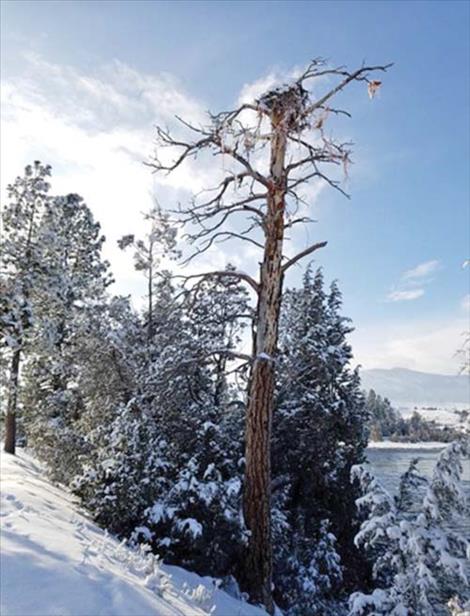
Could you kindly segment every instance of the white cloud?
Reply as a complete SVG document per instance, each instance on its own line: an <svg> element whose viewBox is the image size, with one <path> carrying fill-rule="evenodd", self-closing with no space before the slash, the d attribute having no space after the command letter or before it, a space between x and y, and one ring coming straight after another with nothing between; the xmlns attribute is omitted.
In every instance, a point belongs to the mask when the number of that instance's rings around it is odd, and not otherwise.
<svg viewBox="0 0 470 616"><path fill-rule="evenodd" d="M466 294L461 301L461 308L465 311L470 311L470 294Z"/></svg>
<svg viewBox="0 0 470 616"><path fill-rule="evenodd" d="M21 77L2 82L1 173L2 195L6 184L20 174L25 165L36 159L53 165L53 192L60 193L77 192L83 195L102 226L108 240L105 244L105 257L111 261L113 272L118 282L114 292L131 293L138 297L145 292L143 280L133 269L131 256L117 249L116 240L125 233L143 234L144 228L140 213L150 207L155 192L163 206L172 206L179 201L186 201L191 193L216 183L220 161L202 157L195 163L185 165L169 176L153 176L143 162L151 155L154 124L174 126L174 113L198 123L204 121L206 105L193 99L170 75L146 75L116 61L87 74L70 67L48 63L36 56L29 56L29 71ZM374 332L368 329L366 340L358 332L357 357L366 365L397 365L445 371L454 350L459 347L461 326L443 326L433 331L432 327L418 335L416 331ZM227 243L213 248L188 266L188 273L219 267L230 261L238 267L255 274L258 268L259 254L255 247ZM411 286L413 281L418 285L437 268L437 261L430 261L404 273L400 287L392 292L403 301L421 296L424 289ZM273 73L261 80L244 86L239 100L257 96L276 83L280 83L293 74L278 75ZM324 187L323 183L312 183L306 187L304 197L314 204ZM294 250L310 243L308 228L300 228L293 236ZM306 215L307 211L302 208L295 216ZM256 164L266 164L261 158Z"/></svg>
<svg viewBox="0 0 470 616"><path fill-rule="evenodd" d="M424 289L420 288L418 289L406 290L402 290L390 292L387 297L387 300L391 302L410 301L420 298L424 295Z"/></svg>
<svg viewBox="0 0 470 616"><path fill-rule="evenodd" d="M211 174L211 167L198 164L198 174L192 165L184 165L170 176L153 176L150 169L143 164L151 155L155 124L171 125L176 113L198 124L204 116L204 105L194 100L168 75L152 76L139 73L119 62L98 68L90 76L70 67L51 64L35 56L29 56L29 70L20 78L2 82L1 167L1 191L3 197L7 183L22 173L25 165L35 160L51 164L53 169L52 190L56 194L78 192L86 199L107 238L104 249L105 257L111 262L117 283L116 292L142 294L144 287L139 275L133 270L131 257L117 249L116 240L127 232L144 233L144 227L140 214L152 205L154 193L164 206L173 206L180 200L187 200L191 192L200 190Z"/></svg>
<svg viewBox="0 0 470 616"><path fill-rule="evenodd" d="M429 260L418 265L412 269L405 271L402 276L402 280L420 280L427 277L436 271L440 268L440 262L437 260Z"/></svg>
<svg viewBox="0 0 470 616"><path fill-rule="evenodd" d="M86 73L69 66L53 64L36 55L29 54L27 68L20 76L2 82L1 192L3 196L6 184L22 173L24 166L35 159L51 164L53 169L52 188L54 193L78 192L83 196L102 226L107 239L104 250L117 281L115 292L140 294L144 292L143 282L133 269L130 256L118 250L116 240L125 233L143 234L144 226L140 214L151 206L155 193L162 206L170 208L179 202L186 202L191 195L218 183L221 175L231 171L230 161L207 154L185 163L169 175L152 175L151 170L142 163L151 157L155 123L178 131L187 130L176 122L174 116L178 115L198 126L206 121L206 105L194 99L168 74L150 75L139 72L116 60ZM228 242L194 261L188 269L193 270L230 261L249 271L257 272L259 257L242 245ZM284 74L274 73L255 83L244 86L240 98L256 96L278 82L293 76L296 71ZM324 186L318 182L307 186L302 196L313 204ZM267 156L256 152L251 159L252 166L264 171L268 163ZM242 232L242 220L233 222L233 229ZM297 236L293 237L295 246L287 249L296 253ZM159 156L169 156L171 152L159 151ZM307 214L302 209L296 216Z"/></svg>
<svg viewBox="0 0 470 616"><path fill-rule="evenodd" d="M423 287L433 281L430 275L440 269L440 262L437 260L430 260L419 264L415 267L402 273L398 285L389 292L386 299L391 302L412 301L424 296L425 291Z"/></svg>
<svg viewBox="0 0 470 616"><path fill-rule="evenodd" d="M287 75L282 76L271 71L269 74L253 82L244 84L240 93L238 101L238 105L251 103L269 90L279 85L286 80Z"/></svg>
<svg viewBox="0 0 470 616"><path fill-rule="evenodd" d="M447 320L423 320L418 322L368 326L364 329L358 328L351 336L355 360L366 368L382 368L401 367L416 370L447 374L457 374L459 370L461 361L456 351L462 346L464 333L468 328L468 324L465 319L451 319Z"/></svg>

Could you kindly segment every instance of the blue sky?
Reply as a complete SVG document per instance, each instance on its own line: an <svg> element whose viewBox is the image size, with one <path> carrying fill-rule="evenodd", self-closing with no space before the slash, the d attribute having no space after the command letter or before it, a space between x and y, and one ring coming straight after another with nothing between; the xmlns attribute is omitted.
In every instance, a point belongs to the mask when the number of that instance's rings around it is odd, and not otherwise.
<svg viewBox="0 0 470 616"><path fill-rule="evenodd" d="M357 327L352 339L357 359L367 367L400 366L452 374L458 367L453 354L468 323L469 272L461 267L469 253L470 203L469 48L470 3L457 1L367 2L110 2L2 2L2 186L34 157L53 164L56 190L83 193L111 241L107 252L118 280L117 291L139 295L142 287L125 258L114 250L116 237L139 228L139 213L147 207L153 189L164 202L187 197L187 186L195 188L207 178L208 170L161 184L140 163L151 149L155 120L169 122L173 111L191 115L233 107L240 95L271 75L284 75L319 55L353 68L365 61L375 63L394 62L378 97L370 102L362 85L353 86L339 101L354 117L335 126L335 135L355 141L352 170L346 188L353 198L349 201L325 189L315 197L311 210L317 223L295 238L299 249L309 240L328 239L329 245L315 260L324 267L326 279L338 278L344 294L345 310ZM295 284L301 272L297 271L288 283Z"/></svg>

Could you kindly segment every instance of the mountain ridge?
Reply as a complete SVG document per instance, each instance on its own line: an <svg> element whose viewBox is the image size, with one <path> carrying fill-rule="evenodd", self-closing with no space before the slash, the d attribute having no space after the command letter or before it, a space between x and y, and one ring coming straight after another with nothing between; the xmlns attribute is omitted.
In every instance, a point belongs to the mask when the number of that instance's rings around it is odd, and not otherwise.
<svg viewBox="0 0 470 616"><path fill-rule="evenodd" d="M395 405L470 405L470 378L465 375L446 375L419 371L398 367L392 368L381 368L365 369L361 371L361 379L363 387L366 391L373 389L378 394L389 399Z"/></svg>

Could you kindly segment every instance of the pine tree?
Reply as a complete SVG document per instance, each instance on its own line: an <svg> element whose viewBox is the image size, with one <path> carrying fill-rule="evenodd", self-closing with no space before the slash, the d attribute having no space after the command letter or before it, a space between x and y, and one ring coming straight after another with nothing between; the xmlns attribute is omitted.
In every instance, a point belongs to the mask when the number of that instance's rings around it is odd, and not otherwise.
<svg viewBox="0 0 470 616"><path fill-rule="evenodd" d="M143 525L146 529L144 536L151 534L154 548L169 562L179 563L202 574L228 575L235 574L245 540L240 519L241 499L242 417L231 408L236 401L236 392L226 377L231 353L241 334L240 317L249 316L246 294L237 282L202 281L177 303L169 292L168 283L159 285L155 307L159 316L155 321L155 329L151 389L158 399L158 419L170 448L169 456L174 472L169 490L149 507ZM172 325L160 319L165 314ZM171 342L166 338L171 331ZM162 309L167 304L171 309Z"/></svg>
<svg viewBox="0 0 470 616"><path fill-rule="evenodd" d="M86 327L76 349L77 362L80 366L78 384L86 411L80 420L80 428L88 433L98 426L112 421L116 415L116 409L126 405L135 394L138 375L141 368L139 351L145 344L145 336L142 330L140 319L130 306L129 298L119 297L112 297L107 301L98 303L87 314Z"/></svg>
<svg viewBox="0 0 470 616"><path fill-rule="evenodd" d="M233 239L250 242L261 250L258 281L245 272L224 272L249 284L256 294L256 304L253 353L248 383L245 440L244 518L250 533L244 585L254 603L262 603L270 614L274 613L272 589L271 474L271 448L279 323L285 272L301 259L325 246L327 242L316 242L288 259L284 253L289 228L309 220L306 216L297 217L298 207L304 202L300 194L302 187L313 178L323 180L343 193L337 178L328 175L330 168L336 165L346 170L351 158L348 146L325 136L324 127L330 111L330 101L350 84L356 81L368 83L368 94L372 98L382 82L369 79L372 72L387 70L390 65L362 67L350 73L344 67L328 68L322 59L317 58L291 83L270 89L257 99L229 111L209 115L205 124L196 126L181 118L175 133L157 126L158 148L170 148L173 155L162 157L158 149L151 165L156 172L169 173L205 152L225 160L223 174L210 189L201 191L186 205L180 205L174 214L188 230L187 239L197 247L189 259L208 250L216 242ZM310 90L311 81L328 75L337 80L336 84L318 97ZM233 218L241 214L249 218L248 228L241 234L233 230ZM198 274L202 278L225 275L219 270ZM249 158L254 150L257 158Z"/></svg>
<svg viewBox="0 0 470 616"><path fill-rule="evenodd" d="M130 234L124 236L117 242L122 251L131 246L134 248L134 266L136 270L142 272L147 282L147 338L150 343L154 334L154 304L155 286L162 275L161 266L163 257L172 258L178 257L179 253L176 249L176 228L172 227L169 221L169 215L162 211L160 207L154 206L144 217L148 224L149 229L144 239L136 239L134 235Z"/></svg>
<svg viewBox="0 0 470 616"><path fill-rule="evenodd" d="M0 322L1 329L7 348L5 353L10 356L9 380L7 386L7 404L5 422L5 451L14 455L16 440L16 421L22 357L29 341L29 336L35 317L33 307L34 296L41 284L44 272L44 265L42 251L44 247L39 239L39 229L44 210L49 200L48 193L50 187L47 179L50 175L50 167L35 160L33 165L26 166L24 177L18 177L13 184L7 187L9 203L3 210L2 219L3 232L0 248L2 280L2 300Z"/></svg>
<svg viewBox="0 0 470 616"><path fill-rule="evenodd" d="M201 280L191 289L186 298L186 318L190 321L194 336L198 338L205 350L206 356L206 362L210 371L214 389L214 405L218 408L223 406L232 401L238 394L231 385L227 377L228 372L244 375L243 368L233 362L236 358L236 350L242 342L247 323L253 319L253 311L249 304L248 292L238 280L228 277ZM226 268L227 272L235 270L230 264Z"/></svg>
<svg viewBox="0 0 470 616"><path fill-rule="evenodd" d="M353 544L355 525L350 514L357 494L349 479L351 466L362 460L367 440L365 409L357 373L350 370L351 350L345 336L352 330L349 321L340 315L341 297L337 285L333 284L326 295L321 269L313 275L308 267L301 288L288 291L284 296L280 335L280 357L277 406L274 413L273 468L273 492L275 500L275 541L278 557L274 570L278 601L282 602L289 596L289 602L285 607L294 613L313 614L332 614L332 599L340 594L340 582L351 584L364 568ZM319 573L311 564L312 555L320 543L329 553L324 555L323 584L316 584ZM310 585L317 590L315 598L304 589ZM310 582L305 578L307 574L312 576Z"/></svg>
<svg viewBox="0 0 470 616"><path fill-rule="evenodd" d="M101 423L89 436L93 450L90 456L83 460L81 472L75 476L72 482L72 488L95 519L104 527L124 538L129 538L132 534L138 532L147 507L169 489L170 470L166 457L167 444L162 438L159 430L152 416L130 402L125 406L117 406L114 419L109 423Z"/></svg>
<svg viewBox="0 0 470 616"><path fill-rule="evenodd" d="M89 334L89 324L94 312L106 302L105 291L110 281L107 271L108 264L101 259L101 251L104 238L88 207L78 195L70 194L65 197L56 197L48 202L38 233L42 248L42 263L47 272L40 292L35 299L35 309L38 325L30 351L23 400L29 411L25 421L25 429L29 443L41 458L47 462L54 477L61 481L67 481L77 470L78 454L85 445L86 438L76 427L85 410L82 393L79 387L80 369L79 349Z"/></svg>
<svg viewBox="0 0 470 616"><path fill-rule="evenodd" d="M399 413L393 408L390 402L387 398L383 398L371 389L366 398L366 407L370 415L370 424L371 432L373 431L381 437L390 437L399 429L400 417ZM381 440L373 438L372 440Z"/></svg>
<svg viewBox="0 0 470 616"><path fill-rule="evenodd" d="M131 396L116 409L114 419L94 429L87 437L93 449L85 458L84 471L74 482L74 489L99 522L135 542L146 542L168 562L180 564L204 574L229 575L236 573L245 538L240 518L241 506L242 415L232 407L238 408L234 387L225 379L225 359L241 333L237 321L245 311L246 298L237 284L209 282L187 294L175 288L169 273L161 272L153 288L153 337L148 341L147 313L136 328L141 332L128 340L127 357L133 384ZM148 482L153 472L157 480Z"/></svg>
<svg viewBox="0 0 470 616"><path fill-rule="evenodd" d="M470 556L470 545L467 539L453 529L456 521L469 513L468 503L461 484L462 460L470 456L470 443L467 439L452 443L443 450L437 461L432 478L429 482L418 475L415 460L402 478L398 497L394 500L368 472L358 467L353 471L360 481L364 494L357 502L359 508L368 513L356 538L356 543L366 551L374 562L373 574L377 587L371 594L355 593L350 598L350 616L374 615L413 616L448 614L447 604L451 601L458 605L470 599L469 587L466 570Z"/></svg>

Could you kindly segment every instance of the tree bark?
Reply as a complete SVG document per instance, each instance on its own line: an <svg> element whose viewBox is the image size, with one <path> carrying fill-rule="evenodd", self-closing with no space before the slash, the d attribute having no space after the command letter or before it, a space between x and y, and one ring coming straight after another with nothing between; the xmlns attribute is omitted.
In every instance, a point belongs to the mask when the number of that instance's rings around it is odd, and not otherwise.
<svg viewBox="0 0 470 616"><path fill-rule="evenodd" d="M17 348L14 352L11 364L10 376L9 393L7 411L5 418L5 436L4 451L13 455L15 454L16 444L16 419L17 399L20 361L21 355L21 349Z"/></svg>
<svg viewBox="0 0 470 616"><path fill-rule="evenodd" d="M265 225L265 247L261 269L257 311L254 359L250 379L246 420L244 511L245 522L250 533L247 568L247 589L253 602L263 603L269 613L275 612L272 597L271 487L271 439L273 403L275 380L275 367L274 362L277 345L282 286L282 253L284 234L285 193L286 189L285 168L286 136L281 123L274 118L270 171L270 184Z"/></svg>

